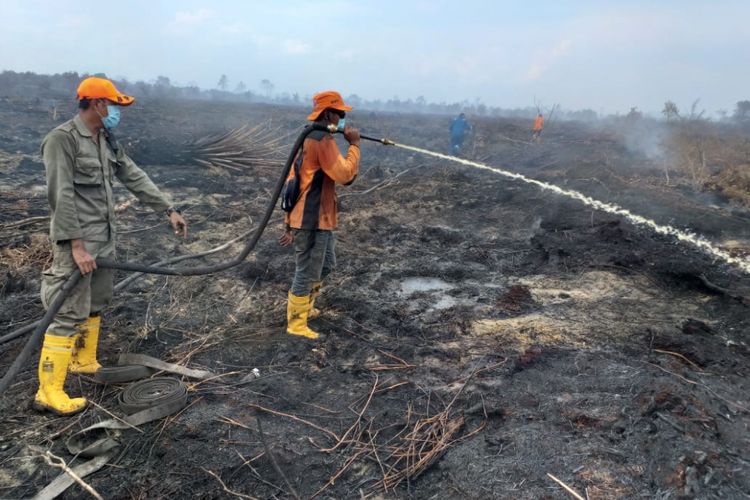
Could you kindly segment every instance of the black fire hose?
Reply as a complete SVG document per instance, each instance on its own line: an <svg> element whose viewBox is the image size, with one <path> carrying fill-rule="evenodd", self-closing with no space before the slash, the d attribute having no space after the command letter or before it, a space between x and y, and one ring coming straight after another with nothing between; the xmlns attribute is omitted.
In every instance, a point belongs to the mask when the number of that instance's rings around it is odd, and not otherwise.
<svg viewBox="0 0 750 500"><path fill-rule="evenodd" d="M81 277L80 271L77 268L69 277L50 305L21 352L16 358L0 382L0 396L4 393L9 386L11 381L20 370L22 366L28 359L34 350L38 345L42 335L75 286L77 285Z"/></svg>
<svg viewBox="0 0 750 500"><path fill-rule="evenodd" d="M22 327L12 332L0 337L0 344L11 341L12 340L23 335L28 332L34 329L39 322L40 321L36 321Z"/></svg>
<svg viewBox="0 0 750 500"><path fill-rule="evenodd" d="M167 268L127 262L117 262L105 259L97 260L97 267L164 275L190 276L210 274L222 271L235 266L243 262L257 244L273 214L276 204L284 185L292 164L308 135L315 130L335 132L334 127L313 124L304 128L296 140L283 168L260 224L258 228L238 256L231 260L211 265L188 268ZM38 345L43 334L81 277L80 270L75 270L67 280L58 294L49 306L44 316L38 323L26 326L0 338L1 341L7 341L22 335L35 326L34 331L21 352L0 381L0 396L6 391L13 379ZM386 145L394 144L389 139L378 139L362 135L363 139L374 141Z"/></svg>

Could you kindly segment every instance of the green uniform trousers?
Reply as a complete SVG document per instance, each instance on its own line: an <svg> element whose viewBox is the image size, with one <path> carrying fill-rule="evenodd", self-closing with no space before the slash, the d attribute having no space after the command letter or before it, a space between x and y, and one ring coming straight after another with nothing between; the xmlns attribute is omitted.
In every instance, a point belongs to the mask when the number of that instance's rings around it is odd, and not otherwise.
<svg viewBox="0 0 750 500"><path fill-rule="evenodd" d="M80 325L86 321L89 316L97 314L110 303L113 293L113 282L114 270L100 268L82 277L55 316L47 331L57 336L71 336L77 333ZM43 271L41 289L41 297L44 307L48 308L59 292L68 277L77 267L73 259L70 242L64 242L60 244L53 244L53 261L51 267ZM115 259L115 242L111 237L109 241L84 241L85 249L95 258Z"/></svg>
<svg viewBox="0 0 750 500"><path fill-rule="evenodd" d="M326 230L307 230L293 229L295 256L295 273L291 289L292 294L299 296L310 295L313 282L323 281L336 267L335 243L336 245L335 232Z"/></svg>

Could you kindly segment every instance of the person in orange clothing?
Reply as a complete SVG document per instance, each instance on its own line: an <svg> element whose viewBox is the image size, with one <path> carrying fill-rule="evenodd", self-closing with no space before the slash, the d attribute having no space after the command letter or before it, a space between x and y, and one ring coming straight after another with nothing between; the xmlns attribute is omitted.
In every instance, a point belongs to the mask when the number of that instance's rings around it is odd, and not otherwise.
<svg viewBox="0 0 750 500"><path fill-rule="evenodd" d="M287 315L287 333L311 339L319 339L319 334L308 327L308 319L316 317L320 312L313 307L320 292L322 282L333 270L336 264L334 231L337 225L337 207L336 184L350 185L357 175L360 158L360 135L358 130L345 125L346 112L351 110L338 92L330 91L317 93L313 98L314 108L308 119L324 126L334 125L342 132L349 145L346 157L342 156L332 133L325 131L314 131L308 135L288 177L286 188L292 188L296 196L291 202L285 218L286 229L279 241L282 246L294 245L295 255L295 273L291 289L288 294Z"/></svg>
<svg viewBox="0 0 750 500"><path fill-rule="evenodd" d="M535 119L533 127L532 138L532 142L539 142L541 134L543 129L544 123L544 118L542 113L538 113L537 117Z"/></svg>

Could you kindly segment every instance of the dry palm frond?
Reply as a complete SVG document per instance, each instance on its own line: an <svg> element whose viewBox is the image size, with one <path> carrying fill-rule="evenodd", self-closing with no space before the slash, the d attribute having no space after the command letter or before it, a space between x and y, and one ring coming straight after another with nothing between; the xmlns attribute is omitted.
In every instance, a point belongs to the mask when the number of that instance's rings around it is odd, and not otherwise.
<svg viewBox="0 0 750 500"><path fill-rule="evenodd" d="M286 151L287 133L283 132L279 126L270 126L267 122L256 126L246 125L222 134L206 136L188 144L188 157L201 166L239 171L244 171L250 168L269 167L277 166L282 162Z"/></svg>

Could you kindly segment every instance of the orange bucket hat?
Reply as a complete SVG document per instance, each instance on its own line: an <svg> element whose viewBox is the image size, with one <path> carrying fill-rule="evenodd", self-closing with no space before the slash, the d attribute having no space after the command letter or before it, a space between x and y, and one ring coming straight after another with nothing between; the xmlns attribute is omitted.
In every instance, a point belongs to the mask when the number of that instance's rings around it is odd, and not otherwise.
<svg viewBox="0 0 750 500"><path fill-rule="evenodd" d="M324 110L329 108L344 111L350 111L354 108L345 104L343 98L338 92L332 91L324 91L314 95L313 100L314 107L312 113L306 118L310 121L315 121Z"/></svg>
<svg viewBox="0 0 750 500"><path fill-rule="evenodd" d="M114 84L108 79L96 77L90 77L83 80L80 84L77 90L77 94L78 100L86 99L106 99L119 106L127 106L133 103L135 99L131 96L125 95L118 91Z"/></svg>

